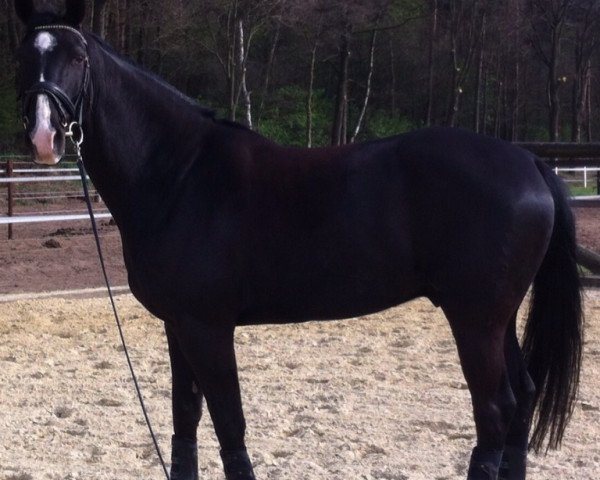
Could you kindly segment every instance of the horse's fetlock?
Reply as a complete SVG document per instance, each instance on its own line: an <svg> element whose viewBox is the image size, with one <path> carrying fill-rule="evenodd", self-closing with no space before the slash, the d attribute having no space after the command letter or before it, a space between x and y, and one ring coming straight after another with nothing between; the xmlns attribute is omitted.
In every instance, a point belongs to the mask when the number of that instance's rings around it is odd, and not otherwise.
<svg viewBox="0 0 600 480"><path fill-rule="evenodd" d="M197 441L179 437L174 435L172 438L171 465L170 480L199 480L198 469L198 452Z"/></svg>
<svg viewBox="0 0 600 480"><path fill-rule="evenodd" d="M221 456L225 472L226 480L255 480L255 477L250 459L245 448L233 451L229 451L221 450Z"/></svg>
<svg viewBox="0 0 600 480"><path fill-rule="evenodd" d="M469 466L467 480L497 480L498 475L503 452L500 450L487 450L479 447L475 447L472 452L471 458Z"/></svg>

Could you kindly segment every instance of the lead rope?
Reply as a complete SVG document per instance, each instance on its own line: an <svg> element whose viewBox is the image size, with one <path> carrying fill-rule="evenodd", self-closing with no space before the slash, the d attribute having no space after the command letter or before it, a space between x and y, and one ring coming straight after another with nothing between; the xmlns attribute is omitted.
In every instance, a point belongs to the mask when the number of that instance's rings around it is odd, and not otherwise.
<svg viewBox="0 0 600 480"><path fill-rule="evenodd" d="M103 255L96 222L87 184L87 175L81 153L81 145L83 141L83 132L78 124L74 122L70 126L66 135L70 138L76 150L77 164L80 173L86 204L90 218L96 246L105 283L108 291L109 297L123 349L135 388L144 418L165 476L167 480L171 480L153 429L150 420L136 375L131 361L117 309L108 276ZM73 128L77 128L78 134L76 139Z"/></svg>

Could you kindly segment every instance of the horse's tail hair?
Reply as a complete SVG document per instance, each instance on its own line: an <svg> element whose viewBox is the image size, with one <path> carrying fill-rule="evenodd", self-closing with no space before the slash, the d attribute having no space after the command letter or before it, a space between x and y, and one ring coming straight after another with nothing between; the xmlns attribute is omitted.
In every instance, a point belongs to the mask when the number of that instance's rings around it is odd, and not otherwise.
<svg viewBox="0 0 600 480"><path fill-rule="evenodd" d="M531 302L523 340L523 351L528 370L536 388L534 400L534 421L529 448L539 452L548 436L546 450L560 447L564 432L572 414L578 389L583 340L583 320L581 283L576 258L577 249L574 218L568 202L568 196L563 183L548 167L538 160L538 167L554 198L555 214L554 225L547 251L533 284Z"/></svg>

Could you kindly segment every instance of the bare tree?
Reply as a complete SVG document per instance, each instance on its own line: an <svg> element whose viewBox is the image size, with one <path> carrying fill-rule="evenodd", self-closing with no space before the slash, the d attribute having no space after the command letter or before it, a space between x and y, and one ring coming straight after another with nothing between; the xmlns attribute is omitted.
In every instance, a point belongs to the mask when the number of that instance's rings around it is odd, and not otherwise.
<svg viewBox="0 0 600 480"><path fill-rule="evenodd" d="M560 94L560 87L566 82L566 77L558 72L561 60L561 51L565 24L569 10L575 0L528 0L531 29L530 42L538 57L547 68L546 88L548 111L548 132L550 142L559 140L560 124L560 111L561 107Z"/></svg>
<svg viewBox="0 0 600 480"><path fill-rule="evenodd" d="M469 77L470 69L477 44L481 38L485 25L486 10L480 0L454 0L448 4L448 24L451 60L451 89L450 102L447 115L447 124L451 126L457 126L460 103L464 90L466 81Z"/></svg>
<svg viewBox="0 0 600 480"><path fill-rule="evenodd" d="M102 37L104 37L106 33L105 28L105 17L107 2L109 0L93 0L92 19L92 30L97 34Z"/></svg>
<svg viewBox="0 0 600 480"><path fill-rule="evenodd" d="M438 0L430 0L430 10L431 8L430 17L429 44L428 55L428 77L427 100L427 108L425 125L429 127L432 123L432 118L434 95L435 56L434 53L438 27Z"/></svg>
<svg viewBox="0 0 600 480"><path fill-rule="evenodd" d="M371 93L375 59L375 49L378 30L377 29L380 20L378 17L375 27L372 32L369 51L369 65L365 89L364 99L354 131L350 140L350 143L354 143L362 127L365 116Z"/></svg>
<svg viewBox="0 0 600 480"><path fill-rule="evenodd" d="M572 107L571 140L580 143L587 110L589 91L591 84L591 60L594 53L600 46L600 6L596 0L577 0L574 4L570 14L575 27L574 42L574 70L572 90Z"/></svg>
<svg viewBox="0 0 600 480"><path fill-rule="evenodd" d="M351 26L347 22L340 36L338 48L339 53L337 89L332 128L331 141L332 145L340 145L346 143L347 124L348 92L350 51Z"/></svg>

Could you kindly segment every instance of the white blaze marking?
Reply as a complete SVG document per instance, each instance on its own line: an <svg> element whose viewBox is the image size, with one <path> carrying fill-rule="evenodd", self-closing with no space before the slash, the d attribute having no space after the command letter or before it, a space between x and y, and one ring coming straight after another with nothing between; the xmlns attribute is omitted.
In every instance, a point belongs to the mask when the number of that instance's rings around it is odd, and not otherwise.
<svg viewBox="0 0 600 480"><path fill-rule="evenodd" d="M57 44L56 38L51 34L47 32L40 32L37 36L34 43L35 48L39 51L42 56L46 53L52 51ZM40 82L44 82L45 80L43 68L44 63L42 60L42 71L40 75Z"/></svg>
<svg viewBox="0 0 600 480"><path fill-rule="evenodd" d="M52 165L58 162L58 158L54 151L54 139L56 131L51 124L51 111L48 97L44 94L39 94L37 98L36 113L36 123L31 135L31 140L36 150L36 160L40 163Z"/></svg>
<svg viewBox="0 0 600 480"><path fill-rule="evenodd" d="M57 44L57 40L54 36L47 32L40 32L36 37L34 45L37 50L42 54L52 51Z"/></svg>

